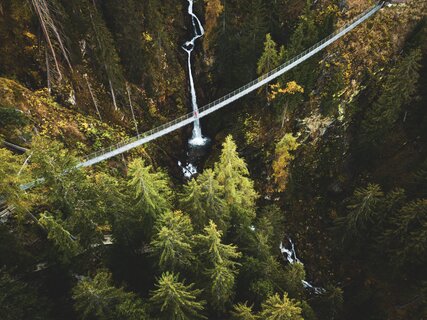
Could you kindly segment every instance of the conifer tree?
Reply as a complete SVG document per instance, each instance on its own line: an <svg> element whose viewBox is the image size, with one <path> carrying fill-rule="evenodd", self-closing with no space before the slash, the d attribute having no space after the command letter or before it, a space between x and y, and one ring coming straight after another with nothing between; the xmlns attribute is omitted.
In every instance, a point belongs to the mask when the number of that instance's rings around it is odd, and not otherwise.
<svg viewBox="0 0 427 320"><path fill-rule="evenodd" d="M123 288L117 288L112 285L111 274L104 271L99 271L93 279L87 278L79 281L77 285L73 288L73 292L72 296L75 301L74 307L82 319L90 319L94 318L102 320L107 320L122 319L126 320L147 319L146 314L141 302L134 294L124 291Z"/></svg>
<svg viewBox="0 0 427 320"><path fill-rule="evenodd" d="M52 241L61 253L61 260L64 262L69 262L70 259L82 251L77 240L73 237L69 231L65 229L61 222L57 220L51 215L47 213L42 213L39 219L40 224L44 226L48 232L48 239Z"/></svg>
<svg viewBox="0 0 427 320"><path fill-rule="evenodd" d="M192 249L193 243L191 238L192 236L193 229L190 218L180 211L167 211L160 216L156 224L156 232L151 243L154 250L159 257L159 265L162 269L175 270L180 267L187 267L191 264L192 256Z"/></svg>
<svg viewBox="0 0 427 320"><path fill-rule="evenodd" d="M44 196L46 201L67 216L75 209L77 203L81 203L82 191L86 186L87 180L81 168L76 168L78 161L76 157L60 143L42 138L36 137L33 141L32 149L34 150L31 159L33 172L36 179L43 179Z"/></svg>
<svg viewBox="0 0 427 320"><path fill-rule="evenodd" d="M402 111L402 107L410 103L417 89L417 85L419 77L420 61L422 56L420 49L415 49L405 56L390 70L390 74L386 76L383 84L381 88L381 93L377 100L367 112L362 122L362 140L365 145L375 146L382 142L387 134L391 129L393 125L397 120Z"/></svg>
<svg viewBox="0 0 427 320"><path fill-rule="evenodd" d="M26 165L22 166L23 161L22 157L15 156L9 151L3 148L0 148L0 204L6 203L5 204L14 208L15 212L18 213L18 217L22 217L22 214L28 210L31 204L31 197L19 187L26 182L31 181L31 173Z"/></svg>
<svg viewBox="0 0 427 320"><path fill-rule="evenodd" d="M365 188L360 188L356 189L352 198L351 198L348 207L349 213L344 217L337 218L336 223L341 229L345 237L358 237L362 235L370 223L372 223L379 214L378 209L384 195L379 185L374 184L370 184Z"/></svg>
<svg viewBox="0 0 427 320"><path fill-rule="evenodd" d="M227 208L223 199L223 188L219 183L215 176L215 173L210 169L205 169L197 178L190 180L184 188L184 192L181 196L181 204L184 209L191 214L192 219L198 230L202 230L204 226L208 223L209 219L213 220L220 228L222 230L226 230L229 218Z"/></svg>
<svg viewBox="0 0 427 320"><path fill-rule="evenodd" d="M257 71L258 75L264 74L270 71L280 65L283 60L285 55L285 51L284 46L280 46L280 51L277 50L277 45L272 38L270 33L268 33L265 40L264 45L264 50L261 56L258 61L257 66Z"/></svg>
<svg viewBox="0 0 427 320"><path fill-rule="evenodd" d="M260 314L261 319L270 320L304 320L301 314L302 310L300 306L300 303L288 298L287 293L284 293L282 299L278 293L274 295L269 297L262 305L262 310Z"/></svg>
<svg viewBox="0 0 427 320"><path fill-rule="evenodd" d="M252 212L254 208L255 202L258 196L254 189L253 182L248 177L249 173L245 161L241 158L239 156L237 152L237 147L230 134L226 139L222 146L222 150L219 162L215 163L215 172L218 182L224 189L224 194L226 202L229 206L234 206Z"/></svg>
<svg viewBox="0 0 427 320"><path fill-rule="evenodd" d="M236 245L226 245L221 243L222 233L212 221L210 221L208 226L205 227L204 234L197 235L195 239L200 247L201 255L205 260L206 268L206 273L209 279L210 287L210 297L209 301L212 307L219 311L223 310L226 304L233 295L233 289L235 282L235 278L237 274L237 268L238 264L235 260L241 256L237 251Z"/></svg>
<svg viewBox="0 0 427 320"><path fill-rule="evenodd" d="M151 230L151 227L158 216L160 214L170 209L171 205L170 204L171 191L169 187L169 183L166 175L162 172L153 172L152 165L145 165L144 161L140 159L136 159L129 164L129 169L128 173L129 179L128 184L132 189L134 193L136 201L136 207L142 211L143 215L142 219L145 221L147 230Z"/></svg>
<svg viewBox="0 0 427 320"><path fill-rule="evenodd" d="M177 274L166 272L159 278L155 290L151 293L150 301L159 309L161 319L174 320L184 320L198 318L205 318L201 313L204 309L205 301L198 301L198 297L202 291L194 288L193 290L194 284L187 285L183 282L180 282Z"/></svg>
<svg viewBox="0 0 427 320"><path fill-rule="evenodd" d="M427 199L418 199L408 203L401 208L397 214L391 218L391 224L384 232L384 242L389 248L388 250L392 258L392 261L399 267L403 266L407 264L422 265L427 261L427 231L425 227L427 224Z"/></svg>
<svg viewBox="0 0 427 320"><path fill-rule="evenodd" d="M232 320L256 320L260 318L253 312L253 306L248 306L246 301L246 303L239 303L233 306L233 311L231 312L232 318Z"/></svg>

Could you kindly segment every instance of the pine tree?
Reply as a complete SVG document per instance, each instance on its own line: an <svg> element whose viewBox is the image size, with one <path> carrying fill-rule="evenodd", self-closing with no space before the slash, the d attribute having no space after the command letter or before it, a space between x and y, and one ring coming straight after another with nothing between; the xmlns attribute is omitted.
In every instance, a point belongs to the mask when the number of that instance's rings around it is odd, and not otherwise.
<svg viewBox="0 0 427 320"><path fill-rule="evenodd" d="M273 175L279 191L284 191L288 180L289 172L289 166L291 162L295 157L292 152L296 150L300 145L297 141L297 137L295 137L291 134L288 133L277 143L275 151L275 158L272 165L273 169Z"/></svg>
<svg viewBox="0 0 427 320"><path fill-rule="evenodd" d="M284 58L285 54L283 45L278 52L277 45L272 38L270 33L266 34L266 39L264 43L264 50L261 56L258 61L257 67L257 71L258 75L261 75L267 73L281 64Z"/></svg>
<svg viewBox="0 0 427 320"><path fill-rule="evenodd" d="M156 224L156 232L151 243L154 250L159 257L159 265L163 270L166 269L175 271L178 268L183 267L187 267L191 264L192 258L192 249L193 243L191 238L192 236L193 229L190 218L180 211L167 211L160 216Z"/></svg>
<svg viewBox="0 0 427 320"><path fill-rule="evenodd" d="M156 306L160 312L160 316L162 319L173 320L184 320L196 318L206 318L200 313L203 311L205 302L203 301L198 301L198 297L202 291L194 288L193 290L194 284L186 285L178 280L178 275L165 271L159 279L155 290L151 293L150 301Z"/></svg>
<svg viewBox="0 0 427 320"><path fill-rule="evenodd" d="M79 281L77 285L73 288L73 292L72 296L75 301L74 307L82 319L90 319L94 318L102 320L107 320L122 319L127 320L146 319L145 311L140 300L134 294L124 291L123 288L117 288L112 285L111 274L104 271L99 271L93 279L87 278Z"/></svg>
<svg viewBox="0 0 427 320"><path fill-rule="evenodd" d="M241 256L237 251L236 245L226 245L221 243L222 233L212 221L210 221L208 226L205 227L204 234L197 235L195 239L200 248L201 256L205 259L206 273L209 279L210 287L210 304L218 311L223 310L226 304L230 299L233 294L233 289L235 282L235 278L237 274L237 268L238 264L235 260Z"/></svg>
<svg viewBox="0 0 427 320"><path fill-rule="evenodd" d="M143 160L139 159L136 159L129 164L129 169L128 173L129 179L128 184L133 190L136 201L136 207L142 211L144 216L141 218L145 221L146 229L151 231L154 222L161 213L170 210L170 198L172 193L169 187L169 183L166 175L161 172L153 172L151 165L146 166Z"/></svg>
<svg viewBox="0 0 427 320"><path fill-rule="evenodd" d="M284 293L282 299L277 293L274 295L269 297L262 305L262 310L260 313L260 318L267 320L304 320L301 315L302 310L300 306L300 303L288 298L287 293Z"/></svg>

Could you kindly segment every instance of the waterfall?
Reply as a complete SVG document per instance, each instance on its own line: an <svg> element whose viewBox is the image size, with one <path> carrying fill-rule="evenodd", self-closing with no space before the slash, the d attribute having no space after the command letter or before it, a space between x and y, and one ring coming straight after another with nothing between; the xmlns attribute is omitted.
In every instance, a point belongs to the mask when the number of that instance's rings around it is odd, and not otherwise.
<svg viewBox="0 0 427 320"><path fill-rule="evenodd" d="M282 254L286 255L286 260L291 264L299 263L303 264L298 258L296 254L295 246L291 239L287 238L290 244L290 248L289 249L284 246L282 242L281 242L279 247ZM302 282L303 287L310 290L316 294L322 294L326 292L325 288L317 287L313 286L312 284L305 280L300 281Z"/></svg>
<svg viewBox="0 0 427 320"><path fill-rule="evenodd" d="M198 117L198 109L197 100L192 71L191 56L196 40L204 35L204 30L202 25L200 21L197 16L193 12L193 4L194 0L187 0L189 5L188 6L188 13L191 17L193 27L194 35L192 39L186 42L182 47L187 53L188 57L187 59L189 79L190 85L191 101L193 110L195 116ZM203 145L206 143L207 139L202 136L200 124L200 120L196 117L194 124L191 141L189 141L190 145Z"/></svg>

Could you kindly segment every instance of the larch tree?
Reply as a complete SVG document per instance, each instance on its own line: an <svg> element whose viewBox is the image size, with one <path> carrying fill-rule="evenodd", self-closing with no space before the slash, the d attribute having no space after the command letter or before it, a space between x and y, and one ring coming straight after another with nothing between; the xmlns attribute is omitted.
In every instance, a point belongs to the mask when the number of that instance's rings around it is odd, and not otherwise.
<svg viewBox="0 0 427 320"><path fill-rule="evenodd" d="M180 211L167 211L162 214L156 224L156 232L151 243L155 253L159 258L159 265L161 269L176 271L177 268L182 268L190 266L193 258L192 250L193 244L192 238L193 229L190 218L185 214Z"/></svg>
<svg viewBox="0 0 427 320"><path fill-rule="evenodd" d="M178 279L178 275L170 272L166 272L159 278L155 290L151 293L150 301L157 309L160 313L160 318L170 320L185 320L199 318L205 318L202 314L205 302L197 300L202 291L198 289L193 289L194 284L186 285Z"/></svg>
<svg viewBox="0 0 427 320"><path fill-rule="evenodd" d="M272 165L274 179L278 187L278 190L282 192L285 190L288 181L289 173L289 167L291 163L295 158L294 154L293 152L298 149L299 145L300 145L297 141L297 137L296 137L289 133L288 133L277 143L275 151L275 158Z"/></svg>
<svg viewBox="0 0 427 320"><path fill-rule="evenodd" d="M238 264L236 260L242 255L237 251L237 247L233 245L227 245L222 243L222 233L217 227L213 221L210 221L208 226L205 227L204 233L196 236L195 239L200 249L200 253L205 265L205 272L208 278L210 284L209 301L214 310L220 311L224 310L225 306L233 295L233 290L235 283L235 279L238 272L237 268Z"/></svg>
<svg viewBox="0 0 427 320"><path fill-rule="evenodd" d="M276 293L275 295L269 297L262 305L262 310L260 314L261 319L270 320L304 320L302 316L301 317L302 310L299 303L292 299L288 299L287 293L283 293L283 297Z"/></svg>
<svg viewBox="0 0 427 320"><path fill-rule="evenodd" d="M255 215L254 211L255 203L258 195L254 189L253 181L248 177L249 173L247 166L244 160L240 158L237 152L237 147L230 134L226 138L223 144L220 159L215 165L215 172L219 185L223 187L226 204L233 209L237 209L245 215L245 220L252 221Z"/></svg>

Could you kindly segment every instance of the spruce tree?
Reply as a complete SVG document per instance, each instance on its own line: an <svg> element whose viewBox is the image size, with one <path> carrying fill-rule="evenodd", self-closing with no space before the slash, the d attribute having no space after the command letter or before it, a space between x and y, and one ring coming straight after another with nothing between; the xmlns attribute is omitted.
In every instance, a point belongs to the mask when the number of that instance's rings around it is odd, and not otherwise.
<svg viewBox="0 0 427 320"><path fill-rule="evenodd" d="M102 320L109 320L122 319L126 320L147 319L146 314L141 302L133 293L127 292L122 288L117 288L112 285L111 274L105 271L101 271L96 274L94 278L85 278L79 281L77 285L73 289L72 296L75 302L74 306L79 315L80 319L90 319L94 318Z"/></svg>
<svg viewBox="0 0 427 320"><path fill-rule="evenodd" d="M404 106L410 103L417 89L418 80L420 76L419 72L420 68L421 52L419 49L414 49L400 60L390 71L386 77L380 89L381 93L378 98L367 111L361 125L361 131L362 143L367 146L377 146L382 143L401 113Z"/></svg>
<svg viewBox="0 0 427 320"><path fill-rule="evenodd" d="M22 217L30 207L32 201L30 195L22 190L20 186L31 181L31 173L27 166L22 165L25 159L19 156L15 156L9 151L3 148L0 148L0 205L10 206L18 215L18 217Z"/></svg>
<svg viewBox="0 0 427 320"><path fill-rule="evenodd" d="M225 306L230 300L233 294L233 290L237 273L237 268L238 264L235 260L241 256L235 245L226 245L221 242L222 233L212 221L210 221L208 226L205 227L204 233L196 236L195 239L200 249L200 255L203 257L205 266L205 272L208 277L208 280L210 284L209 297L209 301L211 305L215 310L220 311L224 310Z"/></svg>
<svg viewBox="0 0 427 320"><path fill-rule="evenodd" d="M204 226L208 223L209 219L213 220L220 228L222 230L226 230L229 219L227 208L223 199L223 188L219 183L215 176L215 173L210 169L205 169L197 178L190 180L184 188L184 192L181 196L181 204L185 211L190 213L193 221L198 230L202 230Z"/></svg>
<svg viewBox="0 0 427 320"><path fill-rule="evenodd" d="M160 216L156 224L156 232L151 243L155 253L159 256L159 265L161 269L173 270L174 272L178 268L183 267L187 267L191 265L192 257L192 251L193 241L191 240L193 229L190 218L180 211L167 211Z"/></svg>
<svg viewBox="0 0 427 320"><path fill-rule="evenodd" d="M230 134L226 139L222 146L222 150L219 162L215 163L215 173L217 177L217 180L224 189L224 194L227 205L241 208L249 215L249 219L252 220L254 216L253 211L255 205L255 201L258 196L254 188L253 182L248 178L249 172L245 162L237 153L237 147Z"/></svg>
<svg viewBox="0 0 427 320"><path fill-rule="evenodd" d="M155 289L151 295L150 300L160 313L160 318L167 320L183 320L199 318L205 318L201 313L204 309L205 301L198 301L198 297L202 291L194 288L193 290L194 284L187 285L183 282L180 282L177 274L166 272L159 278Z"/></svg>
<svg viewBox="0 0 427 320"><path fill-rule="evenodd" d="M337 218L336 222L343 233L344 238L348 238L361 237L367 229L370 224L375 221L379 214L379 207L382 203L383 197L384 195L379 185L374 184L370 184L365 188L360 188L356 189L352 198L351 198L347 207L348 213L346 216Z"/></svg>
<svg viewBox="0 0 427 320"><path fill-rule="evenodd" d="M269 297L262 305L262 310L260 314L261 319L270 320L304 320L301 314L302 310L300 306L300 303L288 298L287 293L284 293L282 298L277 292L275 295Z"/></svg>
<svg viewBox="0 0 427 320"><path fill-rule="evenodd" d="M154 222L160 214L171 209L170 199L172 193L169 187L169 183L166 175L162 172L153 172L152 165L146 165L142 159L136 159L129 164L128 176L129 176L128 186L131 187L136 201L136 209L142 211L142 219L144 222L147 231L151 230Z"/></svg>
<svg viewBox="0 0 427 320"><path fill-rule="evenodd" d="M58 249L61 254L61 260L64 262L69 262L70 259L82 251L77 240L73 237L69 231L64 228L63 223L57 220L51 215L47 213L42 213L39 219L40 224L45 227L48 233L48 239L52 241Z"/></svg>
<svg viewBox="0 0 427 320"><path fill-rule="evenodd" d="M283 45L280 49L280 51L277 50L277 45L272 38L270 33L268 33L265 40L264 45L264 50L261 56L258 61L257 66L257 71L258 75L261 75L267 73L281 64L284 58L285 53Z"/></svg>
<svg viewBox="0 0 427 320"><path fill-rule="evenodd" d="M246 301L246 303L239 303L233 306L233 311L231 312L232 318L230 319L235 320L256 320L260 318L253 312L253 306L248 306Z"/></svg>

